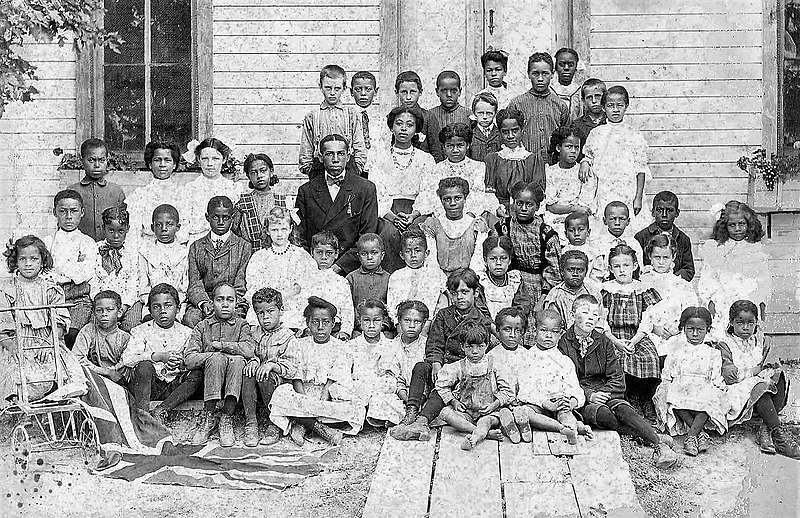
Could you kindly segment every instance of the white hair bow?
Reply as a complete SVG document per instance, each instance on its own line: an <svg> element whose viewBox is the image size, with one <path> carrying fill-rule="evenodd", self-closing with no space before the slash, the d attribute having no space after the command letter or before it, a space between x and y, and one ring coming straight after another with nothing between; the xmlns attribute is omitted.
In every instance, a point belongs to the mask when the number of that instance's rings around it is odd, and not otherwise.
<svg viewBox="0 0 800 518"><path fill-rule="evenodd" d="M712 215L714 217L714 221L718 221L721 217L723 213L725 208L725 204L721 203L717 203L712 205L709 211Z"/></svg>

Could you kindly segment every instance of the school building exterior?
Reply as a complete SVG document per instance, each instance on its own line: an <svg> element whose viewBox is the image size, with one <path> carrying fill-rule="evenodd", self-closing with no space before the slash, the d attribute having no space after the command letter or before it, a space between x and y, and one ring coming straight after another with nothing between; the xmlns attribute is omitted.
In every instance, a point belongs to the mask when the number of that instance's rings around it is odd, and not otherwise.
<svg viewBox="0 0 800 518"><path fill-rule="evenodd" d="M239 158L253 151L271 155L282 180L276 189L292 194L303 180L296 170L301 117L321 100L317 84L319 67L333 62L349 71L368 70L378 76L378 102L388 110L394 99L394 76L402 70L415 69L423 79L422 106L435 106L434 78L440 70L455 69L464 80L463 105L484 85L478 57L490 46L510 52L508 84L520 93L530 87L524 71L529 53L573 46L580 54L579 81L592 76L626 87L632 96L627 120L643 131L650 144L650 164L654 178L646 187L647 196L667 188L678 194L682 206L678 223L695 242L709 237L713 222L710 206L732 199L750 200L768 221L775 285L768 326L784 348L800 333L800 216L800 188L792 181L766 192L735 164L740 157L762 147L772 152L783 146L782 91L778 76L784 48L783 14L796 0L356 0L106 0L108 27L133 11L144 20L142 36L120 30L127 43L141 46L138 58L125 62L98 49L76 54L69 45L29 44L21 55L37 65L39 97L33 102L8 104L0 124L0 238L52 231L51 198L59 188L78 179L78 171L59 171L55 147L71 153L88 136L106 137L115 149L130 150L134 159L156 130L159 117L185 117L180 133L189 138L217 137L232 147ZM159 37L159 23L178 17L188 30L169 33L183 59L165 74L170 38ZM148 181L149 171L121 171L109 177L129 190ZM783 356L800 357L797 347Z"/></svg>

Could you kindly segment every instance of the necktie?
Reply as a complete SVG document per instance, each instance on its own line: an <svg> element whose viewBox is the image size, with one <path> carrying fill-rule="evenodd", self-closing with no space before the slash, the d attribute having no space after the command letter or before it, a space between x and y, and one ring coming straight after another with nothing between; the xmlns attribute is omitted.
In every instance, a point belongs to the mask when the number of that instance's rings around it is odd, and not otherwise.
<svg viewBox="0 0 800 518"><path fill-rule="evenodd" d="M213 242L215 254L219 252L222 246L223 242L222 240L214 240Z"/></svg>
<svg viewBox="0 0 800 518"><path fill-rule="evenodd" d="M101 261L103 267L106 272L110 274L119 274L122 268L120 252L116 249L109 247L104 247L100 249Z"/></svg>
<svg viewBox="0 0 800 518"><path fill-rule="evenodd" d="M369 119L366 109L362 113L362 121L365 144L366 149L370 149L371 146L369 128Z"/></svg>
<svg viewBox="0 0 800 518"><path fill-rule="evenodd" d="M326 179L329 186L335 185L341 187L342 184L344 180L344 174L341 175L336 177L332 176L333 175L326 174Z"/></svg>

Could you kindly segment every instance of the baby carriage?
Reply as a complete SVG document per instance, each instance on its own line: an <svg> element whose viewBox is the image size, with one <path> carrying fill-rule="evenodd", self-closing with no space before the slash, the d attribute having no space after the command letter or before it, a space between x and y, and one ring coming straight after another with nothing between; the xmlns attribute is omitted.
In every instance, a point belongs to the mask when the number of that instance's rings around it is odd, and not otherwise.
<svg viewBox="0 0 800 518"><path fill-rule="evenodd" d="M100 452L100 442L97 428L94 421L77 395L75 390L70 390L65 381L66 374L60 346L56 338L58 334L55 311L68 305L44 305L0 308L0 314L10 312L15 323L15 336L0 338L0 346L11 351L17 365L16 396L11 398L11 405L0 413L17 414L19 418L11 433L11 439L18 462L24 470L27 466L28 458L32 454L65 449L81 449L87 462L91 462ZM26 310L48 310L52 332L45 338L25 334L16 312Z"/></svg>

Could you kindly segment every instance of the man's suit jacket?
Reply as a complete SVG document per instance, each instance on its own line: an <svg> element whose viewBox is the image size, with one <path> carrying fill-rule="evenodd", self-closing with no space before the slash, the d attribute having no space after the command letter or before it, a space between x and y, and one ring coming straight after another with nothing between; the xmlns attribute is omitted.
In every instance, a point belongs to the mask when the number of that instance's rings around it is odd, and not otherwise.
<svg viewBox="0 0 800 518"><path fill-rule="evenodd" d="M347 172L335 200L331 199L325 175L321 175L308 181L299 188L296 203L300 220L299 233L302 246L310 252L312 235L326 229L336 235L339 241L339 253L336 263L346 274L356 269L359 265L356 243L361 234L377 232L378 217L376 189L373 183L354 174Z"/></svg>
<svg viewBox="0 0 800 518"><path fill-rule="evenodd" d="M208 234L207 234L190 245L188 257L188 272L189 284L187 292L187 298L189 303L197 307L204 301L211 300L211 296L216 285L222 282L231 284L235 289L237 296L237 309L246 311L249 306L245 296L246 290L245 275L246 267L253 252L250 243L232 233L217 252Z"/></svg>

